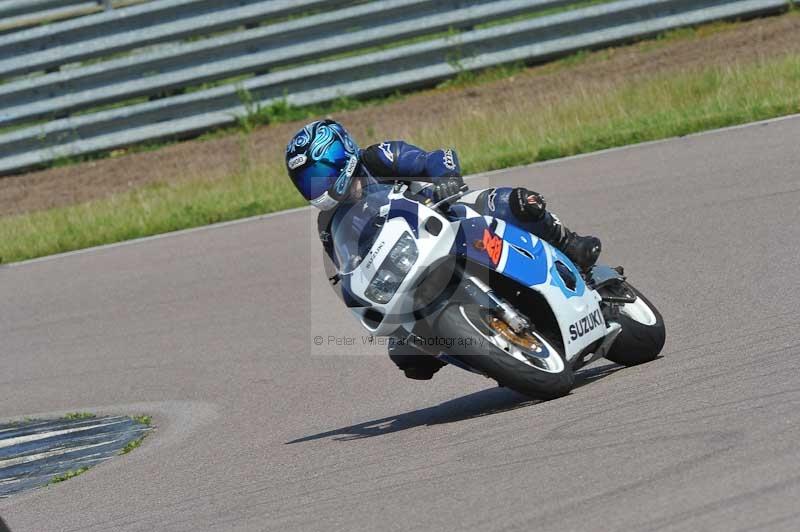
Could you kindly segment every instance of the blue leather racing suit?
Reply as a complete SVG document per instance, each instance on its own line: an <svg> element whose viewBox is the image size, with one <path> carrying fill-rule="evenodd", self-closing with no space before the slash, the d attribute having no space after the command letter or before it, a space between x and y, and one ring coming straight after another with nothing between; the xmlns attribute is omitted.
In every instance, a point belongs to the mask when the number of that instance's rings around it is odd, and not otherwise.
<svg viewBox="0 0 800 532"><path fill-rule="evenodd" d="M461 177L461 169L456 152L451 149L437 150L429 152L403 141L386 141L368 147L359 152L360 165L357 174L368 182L403 181L408 184L412 193L428 198L432 197L434 186L444 180ZM479 213L505 220L548 241L558 237L560 223L556 217L544 209L543 199L539 211L529 209L529 204L521 208L518 196L524 194L542 199L539 194L520 188L500 187L471 191L457 202L467 205ZM333 260L330 225L337 209L321 212L318 219L319 233L327 254Z"/></svg>

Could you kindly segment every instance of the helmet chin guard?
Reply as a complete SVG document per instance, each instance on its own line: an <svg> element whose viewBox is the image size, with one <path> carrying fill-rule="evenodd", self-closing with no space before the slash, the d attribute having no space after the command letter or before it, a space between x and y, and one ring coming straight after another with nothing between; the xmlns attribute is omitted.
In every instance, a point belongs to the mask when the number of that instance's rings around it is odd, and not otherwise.
<svg viewBox="0 0 800 532"><path fill-rule="evenodd" d="M330 210L336 207L340 202L334 199L330 196L328 192L325 192L323 195L310 201L311 205L321 210L325 211Z"/></svg>

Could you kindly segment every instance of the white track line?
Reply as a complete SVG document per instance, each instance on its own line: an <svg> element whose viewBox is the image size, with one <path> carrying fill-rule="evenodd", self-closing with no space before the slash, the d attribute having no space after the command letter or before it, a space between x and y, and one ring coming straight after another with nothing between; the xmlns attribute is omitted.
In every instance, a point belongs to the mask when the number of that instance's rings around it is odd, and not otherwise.
<svg viewBox="0 0 800 532"><path fill-rule="evenodd" d="M106 423L98 423L87 426L83 426L76 428L66 429L53 431L42 433L35 433L30 435L22 436L0 440L0 448L4 448L14 446L19 444L32 442L48 438L77 432L81 432L97 428L120 423L127 420L123 419Z"/></svg>
<svg viewBox="0 0 800 532"><path fill-rule="evenodd" d="M116 438L111 440L75 447L63 447L50 451L2 460L0 460L0 470L11 467L57 456L73 452L80 451L110 444L115 442Z"/></svg>
<svg viewBox="0 0 800 532"><path fill-rule="evenodd" d="M235 225L256 222L279 216L287 215L312 210L311 205L272 213L171 232L77 250L8 264L0 265L0 270L4 268L20 267L33 264L125 246L134 245L159 239L177 237L196 232L217 229ZM472 179L490 176L518 169L558 164L567 161L584 158L671 142L678 140L722 133L753 127L757 127L794 119L800 119L800 113L781 117L695 133L679 137L673 137L612 148L514 167L505 168L468 176L464 179Z"/></svg>

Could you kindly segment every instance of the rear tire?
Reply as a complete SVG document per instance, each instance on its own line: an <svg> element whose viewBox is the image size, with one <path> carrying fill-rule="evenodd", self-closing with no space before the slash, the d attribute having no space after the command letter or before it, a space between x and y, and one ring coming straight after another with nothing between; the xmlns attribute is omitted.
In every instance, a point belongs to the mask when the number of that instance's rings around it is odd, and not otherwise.
<svg viewBox="0 0 800 532"><path fill-rule="evenodd" d="M455 357L465 364L495 380L501 385L533 398L548 400L568 395L574 386L574 377L571 367L564 359L563 355L538 333L532 334L546 347L549 363L540 362L545 366L551 367L549 371L533 366L531 362L523 362L506 350L498 346L496 342L503 343L502 338L488 324L477 305L463 304L451 304L438 316L434 329L441 338L456 340L455 345L447 348L447 354ZM530 356L538 356L530 351Z"/></svg>
<svg viewBox="0 0 800 532"><path fill-rule="evenodd" d="M662 316L651 302L630 284L624 283L626 287L637 295L636 303L625 304L618 315L612 319L622 326L621 332L612 345L605 358L611 361L626 366L632 366L652 361L657 358L665 343L665 327Z"/></svg>

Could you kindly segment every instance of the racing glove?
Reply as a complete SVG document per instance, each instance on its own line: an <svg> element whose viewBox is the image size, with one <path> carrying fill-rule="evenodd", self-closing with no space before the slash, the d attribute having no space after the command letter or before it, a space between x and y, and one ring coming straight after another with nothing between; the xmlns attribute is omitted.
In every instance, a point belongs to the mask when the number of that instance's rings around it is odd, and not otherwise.
<svg viewBox="0 0 800 532"><path fill-rule="evenodd" d="M433 200L437 203L448 197L452 196L458 193L464 185L463 177L457 176L442 178L434 182L433 191Z"/></svg>
<svg viewBox="0 0 800 532"><path fill-rule="evenodd" d="M538 221L546 214L546 203L544 198L541 194L522 188L514 188L509 197L509 202L512 213L521 221Z"/></svg>

